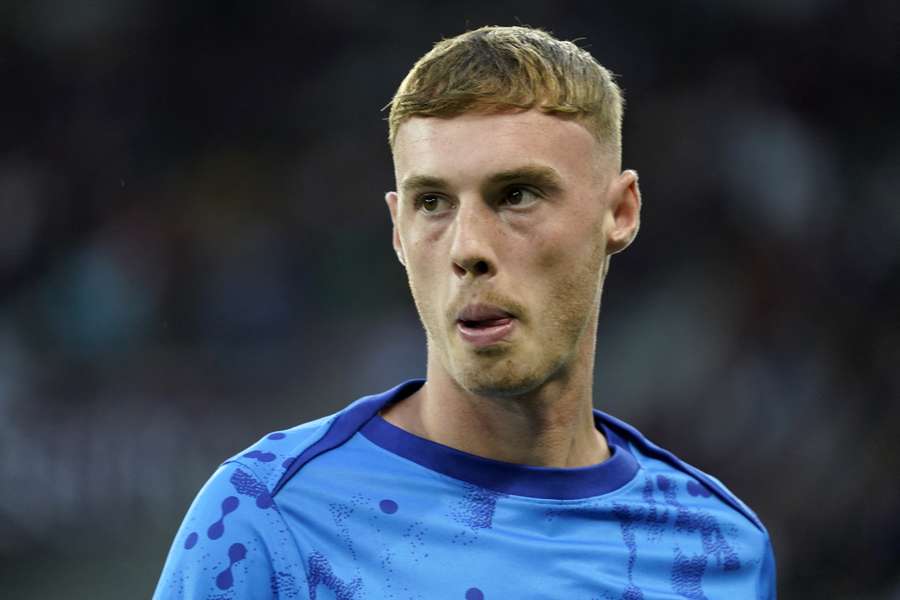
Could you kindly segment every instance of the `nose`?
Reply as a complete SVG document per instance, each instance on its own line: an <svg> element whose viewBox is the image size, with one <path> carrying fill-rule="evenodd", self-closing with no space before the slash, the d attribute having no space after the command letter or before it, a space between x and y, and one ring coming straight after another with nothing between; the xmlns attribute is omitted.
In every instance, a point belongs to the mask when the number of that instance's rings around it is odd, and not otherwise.
<svg viewBox="0 0 900 600"><path fill-rule="evenodd" d="M453 240L450 255L453 270L456 276L462 279L468 277L477 278L493 276L496 272L496 259L493 248L496 241L497 229L489 210L480 199L470 202L461 201L454 220Z"/></svg>

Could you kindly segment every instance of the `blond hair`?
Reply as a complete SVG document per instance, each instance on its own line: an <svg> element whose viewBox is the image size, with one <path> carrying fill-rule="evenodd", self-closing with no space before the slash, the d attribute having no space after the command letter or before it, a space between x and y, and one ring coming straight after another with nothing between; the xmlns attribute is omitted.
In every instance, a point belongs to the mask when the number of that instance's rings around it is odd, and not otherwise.
<svg viewBox="0 0 900 600"><path fill-rule="evenodd" d="M479 28L439 42L417 62L402 82L389 105L389 142L393 149L399 125L414 116L450 118L468 112L487 112L537 108L543 112L577 119L604 145L618 156L621 150L622 93L611 72L598 63L588 52L568 41L562 41L539 29L518 26L506 27L491 26Z"/></svg>

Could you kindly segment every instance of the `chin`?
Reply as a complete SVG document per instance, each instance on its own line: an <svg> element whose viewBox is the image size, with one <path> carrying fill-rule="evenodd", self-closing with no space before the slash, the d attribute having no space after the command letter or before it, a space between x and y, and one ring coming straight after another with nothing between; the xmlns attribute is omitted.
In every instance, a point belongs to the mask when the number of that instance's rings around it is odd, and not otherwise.
<svg viewBox="0 0 900 600"><path fill-rule="evenodd" d="M540 387L549 377L549 373L542 373L541 370L530 368L526 365L514 364L509 360L503 360L489 366L484 365L477 361L473 364L469 364L451 374L454 380L465 390L476 395L500 397L511 397L525 395Z"/></svg>

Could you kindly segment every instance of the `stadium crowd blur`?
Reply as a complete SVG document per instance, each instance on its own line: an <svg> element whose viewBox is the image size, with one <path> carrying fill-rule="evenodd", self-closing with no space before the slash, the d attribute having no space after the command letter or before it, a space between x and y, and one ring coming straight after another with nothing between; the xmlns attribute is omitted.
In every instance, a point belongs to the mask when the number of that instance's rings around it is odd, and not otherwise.
<svg viewBox="0 0 900 600"><path fill-rule="evenodd" d="M900 598L900 207L898 11L895 4L806 0L646 2L371 3L346 0L279 3L31 0L0 6L0 588L4 597L147 598L175 530L194 493L219 462L265 433L318 416L424 372L424 337L393 251L383 193L394 185L383 108L410 65L438 39L479 25L527 23L578 41L618 75L627 97L624 165L639 170L644 199L643 226L634 246L613 261L600 323L596 405L637 425L651 438L719 477L755 509L773 533L783 598Z"/></svg>

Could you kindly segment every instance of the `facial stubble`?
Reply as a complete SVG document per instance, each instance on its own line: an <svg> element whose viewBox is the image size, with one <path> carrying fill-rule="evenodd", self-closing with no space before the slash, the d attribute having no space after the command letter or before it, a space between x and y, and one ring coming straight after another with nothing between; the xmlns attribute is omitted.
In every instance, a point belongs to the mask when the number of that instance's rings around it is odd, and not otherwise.
<svg viewBox="0 0 900 600"><path fill-rule="evenodd" d="M580 357L579 353L590 352L582 363L593 365L595 329L605 271L605 246L599 225L592 236L593 243L587 258L568 270L561 270L559 256L554 255L542 256L539 264L556 275L548 286L543 307L521 307L518 326L525 330L518 332L512 341L505 341L483 348L471 348L461 342L457 335L455 323L425 290L418 290L411 273L407 279L427 338L429 360L437 359L450 378L464 390L477 395L499 397L510 397L527 395L551 381L569 376ZM508 307L519 304L504 295L494 292L478 294L478 301Z"/></svg>

